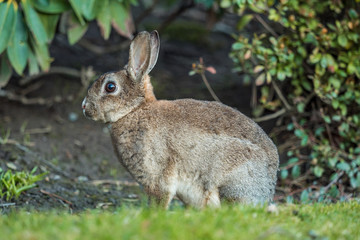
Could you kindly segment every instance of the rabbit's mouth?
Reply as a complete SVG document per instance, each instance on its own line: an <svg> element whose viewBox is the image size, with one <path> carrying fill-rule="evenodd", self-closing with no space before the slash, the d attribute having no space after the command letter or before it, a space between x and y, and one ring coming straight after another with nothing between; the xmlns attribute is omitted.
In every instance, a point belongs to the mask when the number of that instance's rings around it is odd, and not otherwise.
<svg viewBox="0 0 360 240"><path fill-rule="evenodd" d="M95 120L94 117L94 111L91 111L90 107L89 106L89 105L86 100L88 99L85 97L82 103L82 108L84 116L89 119L94 120Z"/></svg>

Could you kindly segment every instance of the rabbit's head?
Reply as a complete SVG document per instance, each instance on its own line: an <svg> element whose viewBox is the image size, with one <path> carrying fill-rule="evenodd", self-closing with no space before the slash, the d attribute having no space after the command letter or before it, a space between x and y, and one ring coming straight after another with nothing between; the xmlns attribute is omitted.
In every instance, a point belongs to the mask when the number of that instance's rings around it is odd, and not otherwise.
<svg viewBox="0 0 360 240"><path fill-rule="evenodd" d="M140 32L132 41L130 45L129 57L129 61L122 71L106 73L99 77L89 88L87 94L82 103L83 112L85 116L94 120L108 123L115 122L129 113L146 101L150 101L155 99L148 74L156 63L159 51L160 43L158 32L154 31L152 33L144 32Z"/></svg>

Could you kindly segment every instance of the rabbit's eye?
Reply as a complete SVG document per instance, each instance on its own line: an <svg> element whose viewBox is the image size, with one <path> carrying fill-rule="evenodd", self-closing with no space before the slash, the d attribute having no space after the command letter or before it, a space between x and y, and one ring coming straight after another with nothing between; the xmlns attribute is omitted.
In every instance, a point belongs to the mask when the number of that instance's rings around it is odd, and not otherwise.
<svg viewBox="0 0 360 240"><path fill-rule="evenodd" d="M111 82L108 82L105 86L105 88L106 92L110 93L115 91L116 87L115 83Z"/></svg>

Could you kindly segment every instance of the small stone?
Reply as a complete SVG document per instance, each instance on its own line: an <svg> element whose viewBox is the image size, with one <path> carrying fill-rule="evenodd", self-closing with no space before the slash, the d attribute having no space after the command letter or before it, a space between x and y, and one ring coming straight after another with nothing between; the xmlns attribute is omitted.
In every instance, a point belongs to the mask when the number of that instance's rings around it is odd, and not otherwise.
<svg viewBox="0 0 360 240"><path fill-rule="evenodd" d="M79 182L85 182L89 180L88 177L84 176L80 176L77 178Z"/></svg>
<svg viewBox="0 0 360 240"><path fill-rule="evenodd" d="M267 208L267 212L278 214L279 211L276 205L274 204L270 204Z"/></svg>
<svg viewBox="0 0 360 240"><path fill-rule="evenodd" d="M78 120L78 114L73 112L69 113L68 117L69 121L74 122Z"/></svg>

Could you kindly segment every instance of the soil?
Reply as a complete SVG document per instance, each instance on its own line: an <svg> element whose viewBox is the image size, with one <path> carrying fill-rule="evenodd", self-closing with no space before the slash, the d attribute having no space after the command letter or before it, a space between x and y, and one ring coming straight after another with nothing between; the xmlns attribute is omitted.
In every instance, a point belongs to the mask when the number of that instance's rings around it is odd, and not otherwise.
<svg viewBox="0 0 360 240"><path fill-rule="evenodd" d="M26 105L0 97L0 136L10 129L10 143L0 145L0 166L3 170L10 168L14 170L30 170L35 166L39 167L37 173L49 171L44 180L38 183L36 187L21 194L19 199L12 199L9 204L4 199L0 200L0 211L5 212L20 208L41 210L58 209L66 209L70 211L80 211L85 209L117 207L127 204L141 204L144 198L142 191L116 159L106 125L87 120L82 114L81 107L82 99L85 95L79 79L63 75L47 75L29 83L26 88L39 84L39 88L26 96L48 99L58 95L64 97L75 94L75 98L46 106L36 105ZM184 41L170 35L161 35L161 46L158 63L151 73L155 94L160 99L194 98L198 99L213 100L199 76L189 76L192 64L202 56L206 65L216 67L216 75L207 74L210 83L221 100L226 104L233 107L250 116L250 87L242 85L241 77L232 72L233 64L228 55L233 39L230 35L220 31L211 31L202 42L197 43ZM51 54L54 58L53 66L64 66L79 69L83 66L92 66L97 74L118 69L126 64L128 56L128 49L116 52L97 55L78 44L70 47L65 36L58 33L51 45ZM114 33L108 41L101 39L98 27L93 23L84 38L100 47L120 43L125 40ZM19 92L25 88L19 86L19 77L14 77L5 89ZM268 132L272 129L273 122L261 126Z"/></svg>

